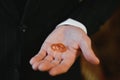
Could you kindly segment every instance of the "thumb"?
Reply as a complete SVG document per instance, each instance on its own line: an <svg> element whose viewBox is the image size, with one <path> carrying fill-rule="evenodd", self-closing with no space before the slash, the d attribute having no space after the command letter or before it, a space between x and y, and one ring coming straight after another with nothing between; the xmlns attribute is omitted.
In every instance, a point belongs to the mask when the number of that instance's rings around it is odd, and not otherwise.
<svg viewBox="0 0 120 80"><path fill-rule="evenodd" d="M95 55L93 50L92 49L91 45L91 41L89 37L87 36L83 38L82 39L79 44L81 50L83 54L83 55L87 61L93 64L99 64L100 61L99 60Z"/></svg>

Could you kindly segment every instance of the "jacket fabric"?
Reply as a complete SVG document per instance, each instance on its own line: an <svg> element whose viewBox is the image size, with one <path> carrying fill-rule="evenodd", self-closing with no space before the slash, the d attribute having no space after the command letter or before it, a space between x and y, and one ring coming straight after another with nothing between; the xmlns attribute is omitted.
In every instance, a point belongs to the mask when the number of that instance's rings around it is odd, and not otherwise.
<svg viewBox="0 0 120 80"><path fill-rule="evenodd" d="M29 63L30 58L36 54L39 50L43 42L50 32L61 22L69 18L71 18L81 22L87 27L89 35L95 33L99 28L98 26L102 25L106 19L108 19L112 13L113 13L117 6L119 0L82 0L53 0L17 0L0 0L0 79L3 80L80 80L82 77L80 72L79 59L74 64L67 73L54 77L50 76L47 72L33 71L30 64Z"/></svg>

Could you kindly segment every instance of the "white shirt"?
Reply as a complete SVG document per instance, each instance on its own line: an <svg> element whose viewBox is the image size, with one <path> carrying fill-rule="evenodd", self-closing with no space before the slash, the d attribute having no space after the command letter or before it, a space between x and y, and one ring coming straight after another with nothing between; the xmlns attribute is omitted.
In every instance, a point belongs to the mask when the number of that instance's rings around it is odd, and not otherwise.
<svg viewBox="0 0 120 80"><path fill-rule="evenodd" d="M84 25L80 22L70 18L68 18L68 19L64 21L57 25L57 28L59 26L66 25L70 25L81 28L87 35L87 30L85 26L86 25Z"/></svg>

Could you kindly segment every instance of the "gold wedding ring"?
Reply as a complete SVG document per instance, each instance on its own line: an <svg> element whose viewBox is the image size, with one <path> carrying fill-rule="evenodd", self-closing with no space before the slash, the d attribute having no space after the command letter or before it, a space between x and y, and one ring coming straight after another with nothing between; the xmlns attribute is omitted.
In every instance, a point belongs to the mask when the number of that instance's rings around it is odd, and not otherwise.
<svg viewBox="0 0 120 80"><path fill-rule="evenodd" d="M51 47L52 50L55 51L61 52L65 52L67 49L64 44L60 43L55 43L57 44L52 44Z"/></svg>

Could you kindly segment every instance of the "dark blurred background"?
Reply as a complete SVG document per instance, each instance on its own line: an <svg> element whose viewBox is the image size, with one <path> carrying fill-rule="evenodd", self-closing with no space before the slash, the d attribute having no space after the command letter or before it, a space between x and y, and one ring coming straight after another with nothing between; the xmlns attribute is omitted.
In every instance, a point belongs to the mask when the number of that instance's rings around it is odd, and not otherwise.
<svg viewBox="0 0 120 80"><path fill-rule="evenodd" d="M93 47L94 51L100 60L100 65L92 65L86 61L85 61L84 57L82 61L81 60L82 69L82 73L85 79L86 80L120 80L120 60L119 62L120 58L120 9L118 9L110 18L110 19L106 21L104 25L102 25L99 31L95 34L91 36L92 42Z"/></svg>

